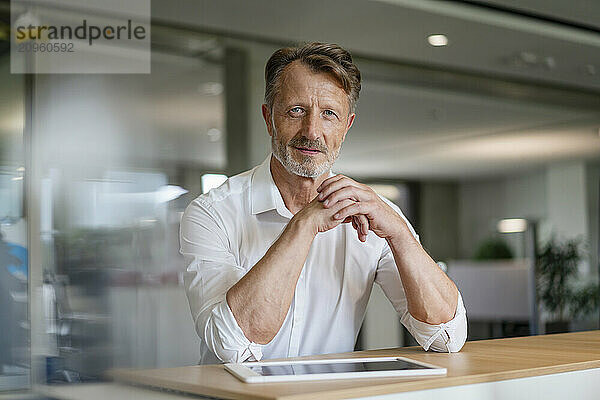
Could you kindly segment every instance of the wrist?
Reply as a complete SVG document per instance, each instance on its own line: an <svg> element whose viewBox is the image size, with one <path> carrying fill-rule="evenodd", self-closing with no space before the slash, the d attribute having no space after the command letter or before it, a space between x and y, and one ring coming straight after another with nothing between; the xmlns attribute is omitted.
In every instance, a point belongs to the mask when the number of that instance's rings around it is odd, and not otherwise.
<svg viewBox="0 0 600 400"><path fill-rule="evenodd" d="M295 236L304 237L312 241L318 232L318 229L311 224L309 220L306 219L302 213L296 213L292 218L285 229Z"/></svg>
<svg viewBox="0 0 600 400"><path fill-rule="evenodd" d="M387 242L391 249L400 250L410 245L418 244L418 242L412 234L405 222L402 219L397 225L397 227L391 235L385 238Z"/></svg>

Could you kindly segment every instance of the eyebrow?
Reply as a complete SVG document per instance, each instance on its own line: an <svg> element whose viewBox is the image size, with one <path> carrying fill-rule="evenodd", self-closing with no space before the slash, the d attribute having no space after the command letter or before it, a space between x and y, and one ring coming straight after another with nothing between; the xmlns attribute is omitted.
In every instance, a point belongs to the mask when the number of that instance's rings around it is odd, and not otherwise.
<svg viewBox="0 0 600 400"><path fill-rule="evenodd" d="M343 102L337 103L324 102L319 108L322 109L331 109L336 110L343 111ZM310 108L312 106L308 103L298 101L294 101L294 99L291 99L283 104L285 108L289 108L295 106L301 106L306 108Z"/></svg>

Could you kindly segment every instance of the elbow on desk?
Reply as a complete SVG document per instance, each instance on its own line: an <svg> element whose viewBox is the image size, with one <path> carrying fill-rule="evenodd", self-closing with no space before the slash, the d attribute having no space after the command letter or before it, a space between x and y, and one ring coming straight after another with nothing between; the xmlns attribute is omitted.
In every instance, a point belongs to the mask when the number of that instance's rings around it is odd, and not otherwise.
<svg viewBox="0 0 600 400"><path fill-rule="evenodd" d="M459 296L456 315L454 319L450 322L451 332L446 331L445 349L440 350L452 353L459 352L465 344L467 337L467 317L465 308L461 296Z"/></svg>
<svg viewBox="0 0 600 400"><path fill-rule="evenodd" d="M459 352L464 345L467 339L467 325L468 327L466 312L463 305L463 311L461 314L462 316L459 327L455 331L456 336L455 340L451 341L448 345L448 352Z"/></svg>
<svg viewBox="0 0 600 400"><path fill-rule="evenodd" d="M459 307L458 315L451 321L438 327L439 330L426 341L426 337L420 336L417 341L421 344L425 351L430 350L438 352L447 352L452 353L459 352L465 344L467 337L467 322L466 313L463 307Z"/></svg>
<svg viewBox="0 0 600 400"><path fill-rule="evenodd" d="M455 328L451 334L446 331L446 335L447 340L444 341L443 347L442 349L441 345L439 349L433 349L433 350L445 352L454 353L459 352L463 347L466 341L467 337L467 324L466 317L463 317L459 324Z"/></svg>
<svg viewBox="0 0 600 400"><path fill-rule="evenodd" d="M439 352L455 353L460 351L464 345L466 341L466 332L462 334L455 332L453 336L448 335L444 340L436 340L427 348L423 346L426 351L428 350L432 351Z"/></svg>
<svg viewBox="0 0 600 400"><path fill-rule="evenodd" d="M244 345L239 343L230 332L223 332L224 327L213 320L212 314L206 321L199 333L200 338L214 355L221 363L233 363L246 361L250 354L246 350L248 349Z"/></svg>
<svg viewBox="0 0 600 400"><path fill-rule="evenodd" d="M196 322L196 329L199 336L206 346L220 362L225 363L239 362L260 360L262 357L262 346L247 339L235 320L225 300L223 300L204 310L199 316Z"/></svg>
<svg viewBox="0 0 600 400"><path fill-rule="evenodd" d="M447 351L451 353L455 353L460 351L463 347L466 341L466 334L465 336L462 340L454 342L451 342L447 344Z"/></svg>

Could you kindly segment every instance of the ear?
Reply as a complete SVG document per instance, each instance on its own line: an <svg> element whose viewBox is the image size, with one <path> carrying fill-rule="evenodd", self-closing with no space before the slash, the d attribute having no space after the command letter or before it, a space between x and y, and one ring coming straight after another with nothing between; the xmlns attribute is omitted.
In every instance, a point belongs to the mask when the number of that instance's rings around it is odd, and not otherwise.
<svg viewBox="0 0 600 400"><path fill-rule="evenodd" d="M262 104L262 114L269 134L272 138L272 123L271 112L267 105L266 104Z"/></svg>
<svg viewBox="0 0 600 400"><path fill-rule="evenodd" d="M342 141L345 140L346 135L352 126L355 119L356 115L357 114L353 113L349 116L348 121L348 123L346 129L346 130L343 136Z"/></svg>

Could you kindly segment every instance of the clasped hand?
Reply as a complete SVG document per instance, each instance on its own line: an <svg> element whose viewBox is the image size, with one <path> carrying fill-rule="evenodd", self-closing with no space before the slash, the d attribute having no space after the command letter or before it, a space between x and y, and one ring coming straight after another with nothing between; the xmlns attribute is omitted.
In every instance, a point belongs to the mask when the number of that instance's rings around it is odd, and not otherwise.
<svg viewBox="0 0 600 400"><path fill-rule="evenodd" d="M372 231L381 238L390 239L399 233L401 229L406 228L405 223L399 215L368 186L357 182L343 175L336 175L325 180L317 189L319 193L315 199L304 209L299 213L307 212L313 215L311 211L317 212L318 218L313 219L317 224L316 229L319 233L333 228L341 223L351 223L356 230L360 241L366 241L368 230Z"/></svg>

